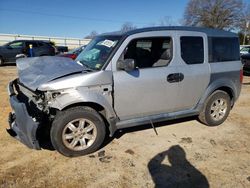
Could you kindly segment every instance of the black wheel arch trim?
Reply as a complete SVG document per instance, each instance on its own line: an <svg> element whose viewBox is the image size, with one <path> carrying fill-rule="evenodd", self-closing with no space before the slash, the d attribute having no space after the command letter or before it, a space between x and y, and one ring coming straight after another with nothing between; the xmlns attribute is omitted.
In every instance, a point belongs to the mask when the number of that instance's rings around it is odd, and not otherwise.
<svg viewBox="0 0 250 188"><path fill-rule="evenodd" d="M203 95L199 101L197 106L202 109L204 105L205 102L210 95L217 90L221 90L227 92L229 95L231 99L231 106L233 106L239 95L237 92L236 86L235 85L231 80L225 79L219 79L219 80L212 82L207 88Z"/></svg>

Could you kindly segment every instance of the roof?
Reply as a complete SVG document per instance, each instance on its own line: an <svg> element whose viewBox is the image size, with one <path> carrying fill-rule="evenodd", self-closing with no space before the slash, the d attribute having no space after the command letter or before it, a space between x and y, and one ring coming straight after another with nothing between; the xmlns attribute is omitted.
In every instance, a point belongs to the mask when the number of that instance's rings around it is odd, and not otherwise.
<svg viewBox="0 0 250 188"><path fill-rule="evenodd" d="M237 37L239 36L235 33L223 30L217 29L206 28L200 27L195 27L177 26L165 26L163 27L152 27L136 29L126 32L121 32L121 31L106 33L99 35L102 36L112 35L123 36L128 36L134 34L145 32L158 31L188 31L201 32L207 34L207 36L212 37Z"/></svg>
<svg viewBox="0 0 250 188"><path fill-rule="evenodd" d="M52 41L46 40L35 40L37 39L33 40L19 39L18 40L10 41L13 42L42 42L49 43Z"/></svg>

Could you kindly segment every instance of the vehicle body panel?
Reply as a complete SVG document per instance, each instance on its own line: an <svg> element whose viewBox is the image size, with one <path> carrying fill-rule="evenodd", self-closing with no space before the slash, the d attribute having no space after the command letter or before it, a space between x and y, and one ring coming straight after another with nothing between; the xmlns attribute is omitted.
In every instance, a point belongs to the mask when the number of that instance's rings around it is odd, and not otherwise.
<svg viewBox="0 0 250 188"><path fill-rule="evenodd" d="M10 113L9 118L10 129L7 129L11 136L15 137L17 139L30 148L35 149L40 149L39 143L37 139L36 134L39 124L38 122L34 121L34 117L31 116L28 112L27 108L27 104L19 101L18 97L15 95L14 90L14 84L16 84L16 81L14 81L9 83L8 89L10 97L10 104L15 113Z"/></svg>
<svg viewBox="0 0 250 188"><path fill-rule="evenodd" d="M78 64L72 60L68 58L58 57L45 56L43 57L25 58L21 58L17 60L17 65L18 71L19 81L27 87L34 91L41 85L59 77L79 72L84 71L84 67Z"/></svg>
<svg viewBox="0 0 250 188"><path fill-rule="evenodd" d="M53 108L60 110L62 110L70 105L88 103L93 103L101 105L105 110L107 118L111 118L116 116L112 106L112 97L111 92L112 94L112 88L111 84L107 84L107 85L104 84L100 86L79 87L71 89L61 90L59 95L54 99L50 100L48 105Z"/></svg>
<svg viewBox="0 0 250 188"><path fill-rule="evenodd" d="M110 71L102 71L92 72L86 72L83 68L83 72L78 73L76 74L70 75L55 79L47 83L41 84L39 84L41 85L37 88L42 91L51 90L59 90L69 88L73 88L77 89L79 87L88 87L97 86L108 85L112 85L112 72Z"/></svg>
<svg viewBox="0 0 250 188"><path fill-rule="evenodd" d="M210 65L208 62L208 44L207 37L204 33L198 32L183 31L179 31L176 35L176 40L177 46L176 46L178 53L176 54L176 58L179 63L178 68L178 72L182 73L184 75L184 79L180 82L179 83L180 89L179 98L180 104L179 102L180 107L179 108L183 110L194 109L198 103L201 97L205 92L210 80ZM189 37L189 36L194 37L201 37L203 38L204 56L204 62L201 64L186 64L185 62L182 58L180 49L181 49L180 43L180 39L182 36Z"/></svg>

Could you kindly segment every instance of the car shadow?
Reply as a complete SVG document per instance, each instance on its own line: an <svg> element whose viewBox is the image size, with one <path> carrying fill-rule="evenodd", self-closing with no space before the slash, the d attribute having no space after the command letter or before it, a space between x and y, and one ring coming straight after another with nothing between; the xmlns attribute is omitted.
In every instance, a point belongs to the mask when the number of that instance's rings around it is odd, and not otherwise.
<svg viewBox="0 0 250 188"><path fill-rule="evenodd" d="M0 66L1 67L5 67L12 66L10 67L15 66L16 66L16 63L4 63L4 64Z"/></svg>
<svg viewBox="0 0 250 188"><path fill-rule="evenodd" d="M148 169L151 175L155 185L155 187L160 188L176 187L181 188L209 188L209 183L206 177L197 169L186 159L186 154L183 148L178 145L174 145L167 150L157 154L149 161L148 165ZM166 157L171 165L164 164L163 161L164 161Z"/></svg>
<svg viewBox="0 0 250 188"><path fill-rule="evenodd" d="M48 122L45 123L41 125L40 124L37 130L37 139L39 143L39 145L41 148L42 149L53 151L55 150L55 149L52 144L50 136L51 124L52 123Z"/></svg>
<svg viewBox="0 0 250 188"><path fill-rule="evenodd" d="M246 83L242 83L242 85L250 85L250 82Z"/></svg>
<svg viewBox="0 0 250 188"><path fill-rule="evenodd" d="M143 125L127 128L121 129L116 131L112 137L108 137L110 136L107 134L103 144L102 144L101 148L103 148L115 139L118 139L122 137L123 135L134 132L142 131L150 129L152 129L153 132L154 130L151 124L145 124ZM158 133L157 128L160 127L165 126L169 126L184 122L190 121L197 120L197 117L195 116L193 117L189 117L172 120L164 121L156 123L153 124L156 130L157 135Z"/></svg>

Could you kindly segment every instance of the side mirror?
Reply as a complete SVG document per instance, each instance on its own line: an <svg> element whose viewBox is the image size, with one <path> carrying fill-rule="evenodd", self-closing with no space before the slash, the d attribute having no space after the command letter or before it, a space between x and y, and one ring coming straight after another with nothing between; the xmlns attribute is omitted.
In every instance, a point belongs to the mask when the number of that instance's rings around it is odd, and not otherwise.
<svg viewBox="0 0 250 188"><path fill-rule="evenodd" d="M13 49L11 46L7 45L6 48L9 49Z"/></svg>
<svg viewBox="0 0 250 188"><path fill-rule="evenodd" d="M118 61L117 66L118 69L127 71L127 72L131 71L135 69L135 60L133 59L124 59L126 60L122 60Z"/></svg>

